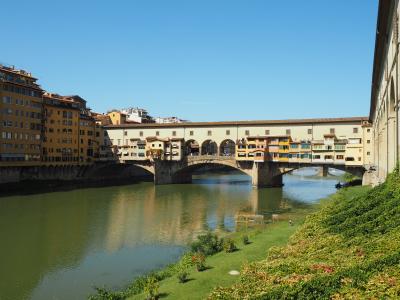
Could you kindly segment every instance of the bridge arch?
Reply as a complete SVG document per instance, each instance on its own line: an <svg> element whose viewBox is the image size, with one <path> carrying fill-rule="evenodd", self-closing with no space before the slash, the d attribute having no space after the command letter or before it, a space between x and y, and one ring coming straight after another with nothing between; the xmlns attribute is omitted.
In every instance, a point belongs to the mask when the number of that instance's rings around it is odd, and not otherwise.
<svg viewBox="0 0 400 300"><path fill-rule="evenodd" d="M193 139L189 139L191 140L186 141L185 146L185 154L189 156L195 156L200 155L200 147L199 143L195 140Z"/></svg>
<svg viewBox="0 0 400 300"><path fill-rule="evenodd" d="M210 139L208 139L203 142L201 146L201 155L214 155L212 156L218 155L218 147L216 142Z"/></svg>
<svg viewBox="0 0 400 300"><path fill-rule="evenodd" d="M231 157L235 156L235 149L236 145L234 141L231 139L224 139L220 144L219 148L219 152L220 156L229 156Z"/></svg>
<svg viewBox="0 0 400 300"><path fill-rule="evenodd" d="M184 183L187 182L191 182L192 176L195 171L208 166L211 170L214 167L226 167L230 169L238 171L241 173L251 177L251 170L244 169L237 165L235 161L226 157L219 159L215 157L211 158L205 155L205 156L201 156L193 157L193 159L189 159L185 165L180 167L173 172L172 177L172 181Z"/></svg>

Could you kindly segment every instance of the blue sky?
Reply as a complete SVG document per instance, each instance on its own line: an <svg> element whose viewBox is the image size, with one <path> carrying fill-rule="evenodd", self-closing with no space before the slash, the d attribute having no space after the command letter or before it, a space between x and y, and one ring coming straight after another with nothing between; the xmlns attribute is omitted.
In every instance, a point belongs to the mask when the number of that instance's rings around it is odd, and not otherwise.
<svg viewBox="0 0 400 300"><path fill-rule="evenodd" d="M194 121L270 119L355 116L368 115L377 8L378 0L313 0L297 1L250 0L154 1L91 1L26 1L6 1L2 2L2 46L0 50L0 62L29 70L36 76L44 89L61 94L77 94L86 99L93 110L103 113L109 109L136 106L147 108L154 116L176 116Z"/></svg>

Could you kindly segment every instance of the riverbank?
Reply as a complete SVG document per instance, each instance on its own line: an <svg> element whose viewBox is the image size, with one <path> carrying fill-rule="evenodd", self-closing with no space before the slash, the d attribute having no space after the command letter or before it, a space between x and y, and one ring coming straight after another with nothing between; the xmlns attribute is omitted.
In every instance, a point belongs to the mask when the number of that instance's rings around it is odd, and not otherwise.
<svg viewBox="0 0 400 300"><path fill-rule="evenodd" d="M159 291L163 298L168 299L205 299L216 286L229 286L239 281L239 276L231 275L228 273L233 270L240 271L242 266L246 262L253 262L263 259L266 250L274 246L282 246L286 244L289 238L301 224L302 218L298 217L295 221L295 225L291 226L287 221L282 221L271 225L267 228L261 231L254 230L247 233L251 243L243 246L242 237L244 233L240 232L235 233L225 236L233 239L238 248L238 250L231 253L227 253L223 251L206 258L206 270L199 272L193 266L189 270L188 281L180 284L176 275L161 281ZM146 292L126 298L132 300L146 299Z"/></svg>
<svg viewBox="0 0 400 300"><path fill-rule="evenodd" d="M285 219L269 225L264 229L255 229L227 234L224 238L229 238L233 240L238 249L230 254L223 251L207 257L205 262L206 270L198 272L194 266L187 268L188 278L185 283L179 283L178 276L178 267L182 260L176 264L172 265L165 269L152 273L149 277L161 278L166 277L158 282L159 286L158 294L164 299L205 299L216 286L222 286L227 287L238 282L240 276L230 275L229 272L233 270L241 270L242 264L258 261L264 258L268 248L275 246L283 246L288 242L289 238L301 225L308 210L304 210L303 213L290 216L293 222L290 226L286 215ZM148 295L144 287L146 284L146 278L142 277L124 290L120 292L114 292L102 290L97 296L90 298L94 300L107 299L128 299L133 300L146 299ZM249 244L244 246L242 239L245 234L249 237ZM144 282L142 288L137 282Z"/></svg>
<svg viewBox="0 0 400 300"><path fill-rule="evenodd" d="M287 246L271 248L263 260L247 266L242 270L241 281L228 288L222 287L216 288L208 298L213 299L351 299L400 299L400 271L398 267L400 262L400 175L397 171L390 175L384 184L372 189L364 187L352 187L340 191L318 212L307 217L305 222L294 235Z"/></svg>
<svg viewBox="0 0 400 300"><path fill-rule="evenodd" d="M149 278L156 278L159 286L158 293L164 299L205 299L217 286L222 287L228 287L240 281L240 276L228 274L231 271L241 271L244 265L256 262L265 258L268 249L283 246L287 244L290 238L302 225L307 215L319 210L321 204L317 203L312 205L305 205L294 210L279 215L278 221L268 223L261 228L259 227L220 235L221 238L233 240L238 249L230 253L223 251L206 257L206 270L198 272L195 266L187 268L188 278L185 283L179 283L178 276L180 267L184 262L185 258L183 258L175 264L146 276L144 276L136 280L123 291L119 292L113 292L105 290L99 290L99 294L90 299L127 299L134 300L147 298L146 283ZM249 236L250 243L246 245L243 242L243 236Z"/></svg>

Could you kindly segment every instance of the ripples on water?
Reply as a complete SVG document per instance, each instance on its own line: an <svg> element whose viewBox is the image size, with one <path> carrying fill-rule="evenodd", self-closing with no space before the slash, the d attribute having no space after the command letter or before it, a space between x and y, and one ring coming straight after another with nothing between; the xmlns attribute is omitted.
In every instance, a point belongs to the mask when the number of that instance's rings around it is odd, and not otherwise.
<svg viewBox="0 0 400 300"><path fill-rule="evenodd" d="M239 212L263 214L281 210L283 206L295 208L306 203L312 203L335 192L334 185L338 179L305 176L301 173L284 177L284 188L262 189L253 189L249 177L239 174L207 174L194 177L193 184L156 186L151 183L142 183L124 186L89 189L0 198L0 236L2 243L0 250L0 299L83 299L93 291L93 285L113 287L118 287L138 276L177 260L185 249L185 245L198 233L208 229L233 231L235 227L234 217Z"/></svg>

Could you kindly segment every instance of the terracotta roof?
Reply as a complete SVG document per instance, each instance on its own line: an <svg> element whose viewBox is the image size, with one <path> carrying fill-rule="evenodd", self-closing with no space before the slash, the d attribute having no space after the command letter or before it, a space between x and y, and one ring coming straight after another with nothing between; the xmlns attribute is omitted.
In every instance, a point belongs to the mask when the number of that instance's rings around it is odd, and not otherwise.
<svg viewBox="0 0 400 300"><path fill-rule="evenodd" d="M284 125L307 124L311 125L318 123L346 123L350 122L352 123L359 122L361 126L361 121L367 121L369 117L351 117L347 118L326 118L304 119L273 120L261 120L239 121L231 121L209 122L197 122L175 123L167 123L163 124L159 123L152 123L130 124L109 125L105 127L109 129L130 128L165 128L188 127L204 127L215 126L213 127L222 126L242 126L240 125L249 126L256 126L279 125Z"/></svg>

